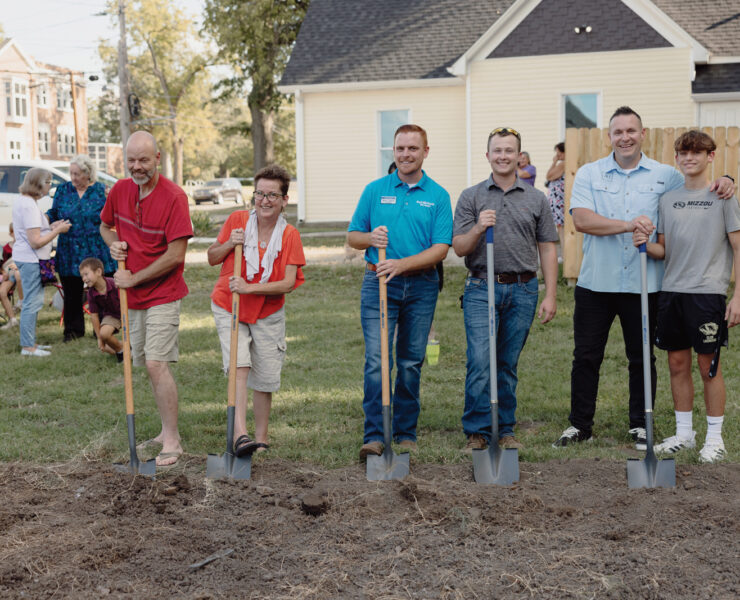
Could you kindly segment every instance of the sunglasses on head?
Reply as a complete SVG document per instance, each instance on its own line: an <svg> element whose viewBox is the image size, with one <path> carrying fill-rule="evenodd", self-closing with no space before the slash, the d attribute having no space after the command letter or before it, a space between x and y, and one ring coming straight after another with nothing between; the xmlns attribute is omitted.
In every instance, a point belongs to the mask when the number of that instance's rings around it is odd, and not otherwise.
<svg viewBox="0 0 740 600"><path fill-rule="evenodd" d="M521 136L519 132L512 128L506 127L500 127L495 129L489 134L489 138L496 135L513 135L517 137L521 142Z"/></svg>

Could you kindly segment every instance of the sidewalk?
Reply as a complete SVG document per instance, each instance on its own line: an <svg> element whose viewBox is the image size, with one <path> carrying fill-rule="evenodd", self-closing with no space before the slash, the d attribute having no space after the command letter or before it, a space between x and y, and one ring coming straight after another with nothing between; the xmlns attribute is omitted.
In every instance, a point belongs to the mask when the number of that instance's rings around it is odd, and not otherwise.
<svg viewBox="0 0 740 600"><path fill-rule="evenodd" d="M340 246L326 246L312 247L303 247L307 265L317 265L362 264L363 259L362 252ZM186 257L186 264L207 264L207 255L205 250L188 250ZM464 266L464 262L451 248L443 264L453 266ZM301 234L301 238L344 236L345 232L316 232ZM216 241L216 238L195 237L190 240L195 243L210 244Z"/></svg>

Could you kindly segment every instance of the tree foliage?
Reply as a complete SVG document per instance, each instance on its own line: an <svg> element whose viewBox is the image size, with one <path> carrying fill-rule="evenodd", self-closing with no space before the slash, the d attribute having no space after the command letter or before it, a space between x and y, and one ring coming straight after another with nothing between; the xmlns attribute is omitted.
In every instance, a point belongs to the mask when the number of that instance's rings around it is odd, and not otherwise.
<svg viewBox="0 0 740 600"><path fill-rule="evenodd" d="M127 3L126 16L128 47L130 91L138 95L143 113L132 123L133 129L142 128L152 132L173 165L173 180L182 184L185 157L194 155L215 142L219 134L211 121L207 105L212 95L212 87L205 69L213 61L208 45L195 26L193 18L168 0L133 0ZM117 75L117 49L107 41L101 41L100 54L106 66L106 73L115 79ZM116 4L112 1L109 9L117 20Z"/></svg>
<svg viewBox="0 0 740 600"><path fill-rule="evenodd" d="M234 68L234 76L220 81L219 88L224 96L231 96L246 93L251 116L250 130L254 149L254 170L275 161L274 129L276 116L285 99L277 87L310 0L206 0L204 28L213 36L219 48L219 57Z"/></svg>

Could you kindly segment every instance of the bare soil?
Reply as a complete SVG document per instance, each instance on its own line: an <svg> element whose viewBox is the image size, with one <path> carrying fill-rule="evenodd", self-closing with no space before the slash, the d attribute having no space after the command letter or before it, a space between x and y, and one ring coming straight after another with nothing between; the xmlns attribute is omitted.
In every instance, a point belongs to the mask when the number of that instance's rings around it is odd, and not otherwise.
<svg viewBox="0 0 740 600"><path fill-rule="evenodd" d="M363 465L331 470L266 457L255 460L250 482L205 480L205 459L189 456L172 469L151 479L120 473L104 462L80 462L43 466L21 463L0 464L0 598L181 598L185 599L246 598L296 599L495 598L734 599L740 597L738 566L740 464L677 466L677 489L629 490L623 461L571 460L521 464L521 482L509 488L482 486L473 482L471 465L411 465L411 476L401 482L367 482Z"/></svg>

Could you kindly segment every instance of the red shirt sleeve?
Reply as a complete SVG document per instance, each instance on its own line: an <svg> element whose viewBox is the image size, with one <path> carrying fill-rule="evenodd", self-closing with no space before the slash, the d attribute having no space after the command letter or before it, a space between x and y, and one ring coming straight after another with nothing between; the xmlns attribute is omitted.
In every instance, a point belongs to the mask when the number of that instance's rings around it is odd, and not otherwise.
<svg viewBox="0 0 740 600"><path fill-rule="evenodd" d="M181 238L189 238L193 236L192 223L190 217L187 197L184 192L179 192L174 197L171 209L170 217L167 221L165 232L165 236L168 243Z"/></svg>

